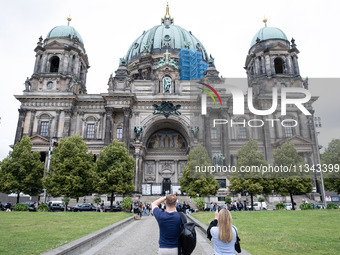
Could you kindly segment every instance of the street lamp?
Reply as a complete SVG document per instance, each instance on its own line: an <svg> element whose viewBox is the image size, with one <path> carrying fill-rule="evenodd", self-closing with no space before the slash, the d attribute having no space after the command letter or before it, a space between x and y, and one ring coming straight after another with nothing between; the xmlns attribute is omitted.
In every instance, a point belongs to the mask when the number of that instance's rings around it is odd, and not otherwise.
<svg viewBox="0 0 340 255"><path fill-rule="evenodd" d="M320 128L322 127L321 122L321 118L319 117L313 117L314 111L312 111L312 116L309 117L307 126L311 127L311 130L314 136L315 144L316 142L317 169L319 169L320 176L321 182L321 189L322 201L324 204L325 208L327 208L327 205L325 197L325 190L324 186L323 175L321 167L321 163L320 156L318 140L316 129L316 128Z"/></svg>
<svg viewBox="0 0 340 255"><path fill-rule="evenodd" d="M50 162L51 156L53 152L53 148L54 142L56 138L54 137L50 139L50 142L48 154L48 159L46 169L47 172L49 172L50 166ZM47 201L47 199L46 188L43 189L44 193L44 203L48 202Z"/></svg>

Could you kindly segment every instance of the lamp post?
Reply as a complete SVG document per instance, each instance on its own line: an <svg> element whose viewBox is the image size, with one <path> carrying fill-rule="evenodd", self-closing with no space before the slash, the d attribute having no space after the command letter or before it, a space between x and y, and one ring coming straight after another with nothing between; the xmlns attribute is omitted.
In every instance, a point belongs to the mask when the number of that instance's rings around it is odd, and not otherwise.
<svg viewBox="0 0 340 255"><path fill-rule="evenodd" d="M327 205L325 197L325 191L323 178L323 174L321 166L321 162L319 148L318 139L317 135L316 128L321 128L321 118L319 117L314 117L314 111L312 111L312 115L308 120L308 126L311 127L312 135L314 135L314 138L316 146L317 166L319 170L321 182L321 191L322 201L324 204L325 208L327 208Z"/></svg>
<svg viewBox="0 0 340 255"><path fill-rule="evenodd" d="M51 154L52 156L54 142L55 138L51 138L50 141L49 149L48 154L48 159L46 169L47 174L49 172L50 164ZM44 193L44 203L48 202L47 201L47 197L46 188L43 189Z"/></svg>

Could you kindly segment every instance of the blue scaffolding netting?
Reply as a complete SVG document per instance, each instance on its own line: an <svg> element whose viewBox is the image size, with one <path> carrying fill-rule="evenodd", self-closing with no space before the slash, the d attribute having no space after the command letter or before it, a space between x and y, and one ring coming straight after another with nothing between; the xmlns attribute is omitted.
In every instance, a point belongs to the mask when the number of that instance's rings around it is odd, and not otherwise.
<svg viewBox="0 0 340 255"><path fill-rule="evenodd" d="M196 80L200 79L204 77L204 73L207 69L209 65L205 62L202 59L202 53L191 49L184 48L180 50L179 55L179 61L180 79L183 80Z"/></svg>

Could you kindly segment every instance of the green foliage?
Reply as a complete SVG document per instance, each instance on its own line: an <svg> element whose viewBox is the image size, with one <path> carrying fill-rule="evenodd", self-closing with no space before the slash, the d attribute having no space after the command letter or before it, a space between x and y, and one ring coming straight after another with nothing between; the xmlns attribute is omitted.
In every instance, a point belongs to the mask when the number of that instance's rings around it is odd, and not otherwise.
<svg viewBox="0 0 340 255"><path fill-rule="evenodd" d="M285 204L281 203L277 203L275 206L276 210L281 210L285 209Z"/></svg>
<svg viewBox="0 0 340 255"><path fill-rule="evenodd" d="M303 210L309 210L313 209L313 205L309 203L304 203L300 204L300 209Z"/></svg>
<svg viewBox="0 0 340 255"><path fill-rule="evenodd" d="M94 199L94 203L97 204L98 207L101 202L101 198L99 197L95 197Z"/></svg>
<svg viewBox="0 0 340 255"><path fill-rule="evenodd" d="M258 152L258 145L256 140L250 139L247 143L238 150L237 157L237 167L238 173L232 174L232 178L230 180L230 190L237 192L248 192L251 197L251 204L253 208L253 196L257 194L267 194L271 192L273 188L273 180L269 178L263 178L263 174L255 172L247 173L241 173L242 168L248 167L250 168L267 166L268 162L264 158L263 154Z"/></svg>
<svg viewBox="0 0 340 255"><path fill-rule="evenodd" d="M338 205L334 203L327 203L327 209L339 209L339 205Z"/></svg>
<svg viewBox="0 0 340 255"><path fill-rule="evenodd" d="M293 193L307 193L311 192L313 187L311 177L307 176L303 173L300 173L300 170L295 172L287 173L279 173L276 178L274 182L275 187L275 191L283 195L290 194L292 206L294 211L294 206ZM301 157L300 157L293 144L287 142L282 145L281 148L276 149L274 153L274 166L279 166L277 167L285 166L289 168L292 166L302 166L304 163Z"/></svg>
<svg viewBox="0 0 340 255"><path fill-rule="evenodd" d="M227 197L229 196L225 197L225 202L231 204L232 201L231 197Z"/></svg>
<svg viewBox="0 0 340 255"><path fill-rule="evenodd" d="M111 194L111 200L110 202L112 207L113 201L113 197L115 192L122 194L127 194L131 193L134 189L133 179L134 177L135 160L130 156L128 151L125 146L125 144L114 140L110 145L103 148L96 163L96 172L95 179L93 184L96 191L100 194Z"/></svg>
<svg viewBox="0 0 340 255"><path fill-rule="evenodd" d="M38 255L52 250L59 246L80 238L118 222L131 216L133 214L122 212L117 212L112 214L88 213L66 213L62 212L52 213L28 213L16 212L8 213L0 211L0 223L1 227L0 236L0 254L7 255L13 254L14 255Z"/></svg>
<svg viewBox="0 0 340 255"><path fill-rule="evenodd" d="M242 248L251 254L264 255L285 255L292 254L296 255L309 254L314 255L339 254L339 247L340 233L339 229L340 223L340 210L298 210L294 211L280 210L278 211L266 211L248 212L244 211L236 212L231 211L232 217L232 224L236 226L238 230L238 234L241 239L241 244ZM214 218L214 212L199 212L190 215L203 223L207 226Z"/></svg>
<svg viewBox="0 0 340 255"><path fill-rule="evenodd" d="M122 201L121 202L122 209L125 211L128 211L129 212L131 208L132 200L132 198L130 197L124 197Z"/></svg>
<svg viewBox="0 0 340 255"><path fill-rule="evenodd" d="M193 200L196 206L199 210L203 210L205 202L205 200L201 197L194 197Z"/></svg>
<svg viewBox="0 0 340 255"><path fill-rule="evenodd" d="M19 203L17 204L13 207L14 212L15 211L28 211L29 209L28 205L26 204Z"/></svg>
<svg viewBox="0 0 340 255"><path fill-rule="evenodd" d="M44 204L39 204L37 208L38 212L48 212L49 210L49 209L48 205Z"/></svg>
<svg viewBox="0 0 340 255"><path fill-rule="evenodd" d="M53 196L62 196L75 198L86 195L94 190L92 188L93 168L94 170L93 154L88 152L86 144L80 136L72 136L61 139L57 147L55 147L51 158L50 171L46 175L44 183L48 193Z"/></svg>
<svg viewBox="0 0 340 255"><path fill-rule="evenodd" d="M65 206L65 210L66 210L68 203L69 205L70 199L71 198L66 197L62 199L62 203L63 202Z"/></svg>
<svg viewBox="0 0 340 255"><path fill-rule="evenodd" d="M179 179L181 187L180 191L188 193L186 194L195 198L198 195L203 197L209 195L215 195L219 187L217 180L213 176L213 175L206 171L202 171L206 167L213 166L206 150L202 145L191 150L189 154L187 163L183 169L183 177ZM197 171L196 173L196 168L198 165L201 169L201 172Z"/></svg>
<svg viewBox="0 0 340 255"><path fill-rule="evenodd" d="M259 197L258 200L258 202L265 202L265 199L263 197Z"/></svg>
<svg viewBox="0 0 340 255"><path fill-rule="evenodd" d="M40 152L31 152L32 144L28 136L24 136L14 147L13 151L9 152L9 155L1 162L0 175L0 191L7 194L12 193L17 193L17 203L19 203L19 196L20 192L31 195L31 196L38 195L42 190L42 179L43 175L44 163L40 161Z"/></svg>
<svg viewBox="0 0 340 255"><path fill-rule="evenodd" d="M321 156L321 160L322 164L332 165L333 167L337 165L339 166L340 164L340 139L333 139L329 144L325 151ZM324 179L325 188L328 190L334 191L340 194L340 174L339 170L336 174L335 172L329 173L324 173L323 177L324 175L325 181Z"/></svg>

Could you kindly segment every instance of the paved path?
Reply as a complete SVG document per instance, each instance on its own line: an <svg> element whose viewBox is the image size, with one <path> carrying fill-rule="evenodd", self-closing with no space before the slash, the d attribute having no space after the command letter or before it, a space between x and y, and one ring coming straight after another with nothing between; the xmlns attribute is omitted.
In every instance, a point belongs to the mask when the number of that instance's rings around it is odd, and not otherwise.
<svg viewBox="0 0 340 255"><path fill-rule="evenodd" d="M157 254L158 248L159 228L156 219L152 216L144 216L141 220L133 222L101 242L83 254L84 255L90 255L94 254L99 255L109 254L130 255L152 255ZM213 248L210 242L206 237L202 235L200 231L196 228L197 238L197 245L192 255L199 255L214 254Z"/></svg>

